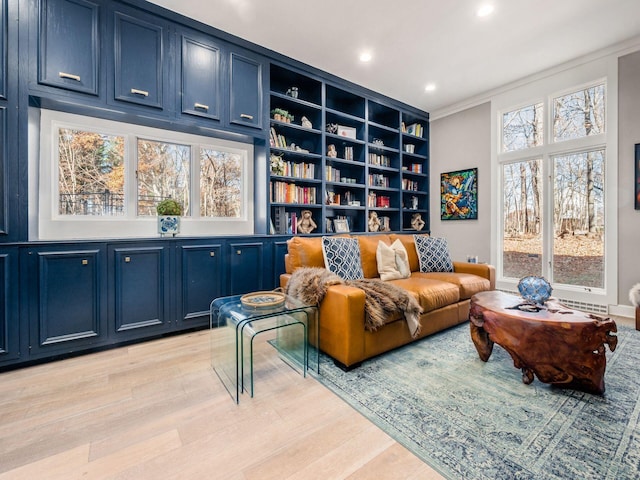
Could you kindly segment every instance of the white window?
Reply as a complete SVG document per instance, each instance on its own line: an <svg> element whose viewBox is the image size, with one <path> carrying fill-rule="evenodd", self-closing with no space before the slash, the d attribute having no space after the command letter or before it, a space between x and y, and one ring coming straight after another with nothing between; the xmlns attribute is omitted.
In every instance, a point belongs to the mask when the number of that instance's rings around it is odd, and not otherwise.
<svg viewBox="0 0 640 480"><path fill-rule="evenodd" d="M176 199L183 207L181 235L253 234L253 147L247 144L45 110L39 111L33 109L31 113L34 117L40 111L40 122L30 121L31 129L39 128L39 158L34 155L30 162L31 175L40 181L30 183L32 205L38 206L31 211L30 238L51 240L93 238L150 237L157 236L156 204L167 198Z"/></svg>
<svg viewBox="0 0 640 480"><path fill-rule="evenodd" d="M552 283L555 296L565 300L598 304L615 303L615 275L607 271L606 265L616 253L612 247L611 204L615 205L615 192L608 178L615 175L615 165L609 165L609 150L615 151L612 140L608 107L615 99L608 98L607 81L598 80L555 93L540 96L541 90L554 88L563 78L562 74L521 90L540 95L527 102L509 108L507 101L517 97L517 92L511 92L495 102L506 106L494 108L499 124L496 153L498 165L497 176L500 188L497 250L498 287L513 291L520 278L530 275L544 276ZM579 70L564 74L565 79L579 77Z"/></svg>

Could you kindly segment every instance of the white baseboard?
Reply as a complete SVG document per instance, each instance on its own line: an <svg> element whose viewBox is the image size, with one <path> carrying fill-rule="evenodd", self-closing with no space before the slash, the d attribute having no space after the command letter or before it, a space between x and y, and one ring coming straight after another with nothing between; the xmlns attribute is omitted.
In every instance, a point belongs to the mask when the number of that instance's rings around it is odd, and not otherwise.
<svg viewBox="0 0 640 480"><path fill-rule="evenodd" d="M628 305L609 305L609 313L612 315L620 316L624 317L635 318L635 307Z"/></svg>

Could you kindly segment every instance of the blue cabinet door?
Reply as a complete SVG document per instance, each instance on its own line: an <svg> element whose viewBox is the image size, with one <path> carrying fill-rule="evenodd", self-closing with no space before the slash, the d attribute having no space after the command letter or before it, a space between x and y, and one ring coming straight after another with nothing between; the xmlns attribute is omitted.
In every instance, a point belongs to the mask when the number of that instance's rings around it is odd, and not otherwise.
<svg viewBox="0 0 640 480"><path fill-rule="evenodd" d="M209 321L209 310L211 301L216 298L224 296L224 277L222 251L222 245L217 243L198 245L182 245L178 247L178 266L179 280L177 284L178 302L178 317L179 327L184 328L190 326L207 325Z"/></svg>
<svg viewBox="0 0 640 480"><path fill-rule="evenodd" d="M230 123L232 124L261 129L263 128L263 63L256 58L235 52L231 52L229 65L230 77L229 103L230 107Z"/></svg>
<svg viewBox="0 0 640 480"><path fill-rule="evenodd" d="M7 93L7 44L6 40L8 32L7 17L7 0L0 0L0 99L6 99Z"/></svg>
<svg viewBox="0 0 640 480"><path fill-rule="evenodd" d="M115 99L121 101L163 109L163 91L165 83L165 71L168 71L168 61L165 57L164 52L168 27L160 22L154 23L116 11L114 17L114 88Z"/></svg>
<svg viewBox="0 0 640 480"><path fill-rule="evenodd" d="M200 38L196 38L186 35L181 36L181 66L180 70L181 78L181 109L182 113L206 118L219 121L221 109L220 68L221 55L219 46Z"/></svg>
<svg viewBox="0 0 640 480"><path fill-rule="evenodd" d="M7 228L6 207L8 199L7 196L7 187L5 183L5 177L7 169L9 139L8 134L7 109L5 106L0 105L0 190L0 234L3 234L7 232Z"/></svg>
<svg viewBox="0 0 640 480"><path fill-rule="evenodd" d="M98 95L99 62L100 44L99 4L85 0L41 0L40 5L39 30L39 50L38 79L39 83L94 95Z"/></svg>
<svg viewBox="0 0 640 480"><path fill-rule="evenodd" d="M31 354L36 357L53 353L63 353L106 343L106 330L104 293L105 275L103 247L83 249L69 250L30 249L26 252L29 278L30 312L30 336Z"/></svg>
<svg viewBox="0 0 640 480"><path fill-rule="evenodd" d="M262 243L246 242L233 242L228 244L229 272L229 295L242 294L262 290L264 282L264 259L263 257L264 247Z"/></svg>
<svg viewBox="0 0 640 480"><path fill-rule="evenodd" d="M171 323L167 315L170 300L169 246L137 246L135 247L117 247L111 248L109 261L113 269L113 278L109 280L114 292L112 301L113 313L110 320L114 332L123 339L143 337L167 330Z"/></svg>
<svg viewBox="0 0 640 480"><path fill-rule="evenodd" d="M2 248L0 251L0 365L9 362L14 361L20 357L20 352L19 348L20 342L19 336L20 330L18 310L18 273L18 258L17 249L13 248Z"/></svg>

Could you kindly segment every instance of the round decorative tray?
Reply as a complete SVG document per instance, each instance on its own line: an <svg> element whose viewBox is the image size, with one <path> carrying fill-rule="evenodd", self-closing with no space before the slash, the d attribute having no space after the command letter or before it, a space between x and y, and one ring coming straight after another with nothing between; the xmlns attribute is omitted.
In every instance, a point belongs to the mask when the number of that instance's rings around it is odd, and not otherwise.
<svg viewBox="0 0 640 480"><path fill-rule="evenodd" d="M282 306L285 301L285 293L269 291L264 291L262 292L256 292L243 295L240 300L243 307L251 309L270 309Z"/></svg>

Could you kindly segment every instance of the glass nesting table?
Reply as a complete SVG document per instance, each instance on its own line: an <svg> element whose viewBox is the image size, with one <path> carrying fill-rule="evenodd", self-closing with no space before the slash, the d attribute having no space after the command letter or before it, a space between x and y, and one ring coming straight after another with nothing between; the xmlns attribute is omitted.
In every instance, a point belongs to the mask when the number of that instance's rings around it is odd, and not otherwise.
<svg viewBox="0 0 640 480"><path fill-rule="evenodd" d="M317 307L306 305L295 298L280 293L278 304L268 301L272 292L258 292L248 296L258 300L256 304L248 305L246 301L247 296L239 295L217 298L210 304L210 337L211 365L235 402L239 404L240 396L244 391L254 397L255 341L259 338L268 342L278 356L305 377L308 370L319 372L319 356L318 352L319 326ZM268 299L261 305L261 299Z"/></svg>

